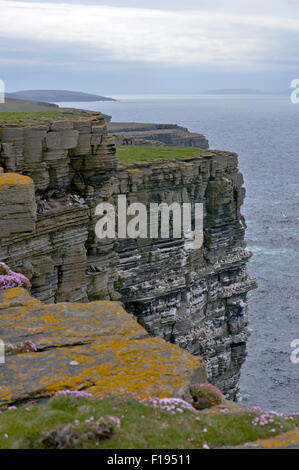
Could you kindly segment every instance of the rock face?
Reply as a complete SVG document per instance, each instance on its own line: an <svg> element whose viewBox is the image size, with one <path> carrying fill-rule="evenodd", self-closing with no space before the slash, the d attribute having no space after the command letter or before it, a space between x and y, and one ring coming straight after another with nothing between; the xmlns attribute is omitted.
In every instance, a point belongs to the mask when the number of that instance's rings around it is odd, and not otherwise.
<svg viewBox="0 0 299 470"><path fill-rule="evenodd" d="M189 388L192 383L206 381L205 367L193 356L187 352L158 338L150 337L144 329L116 302L104 301L87 303L46 305L30 296L24 289L16 288L0 292L0 300L1 338L5 343L18 344L26 338L35 344L37 351L6 356L5 364L0 365L0 407L34 399L50 396L61 390L69 389L89 391L97 398L109 392L120 393L131 392L143 397L153 396L164 397L179 397L191 400Z"/></svg>
<svg viewBox="0 0 299 470"><path fill-rule="evenodd" d="M245 266L251 254L245 250L244 237L245 224L239 210L244 196L242 175L238 171L236 153L208 151L197 156L168 161L117 166L114 143L109 136L102 115L84 121L50 123L42 128L0 129L0 162L7 172L16 171L31 176L35 185L37 210L35 216L35 202L31 208L32 226L20 233L1 234L0 259L16 271L20 271L30 279L34 296L46 302L54 302L120 299L127 310L152 334L182 347L205 361L209 381L217 386L230 398L237 399L240 370L246 354L246 342L248 335L247 292L256 286L256 281L249 277ZM95 235L95 207L100 201L115 204L119 193L126 195L128 202L159 203L185 202L202 203L204 210L204 242L201 249L193 250L186 248L185 239L98 239ZM0 174L0 200L1 196L1 178Z"/></svg>
<svg viewBox="0 0 299 470"><path fill-rule="evenodd" d="M136 145L171 146L194 147L202 149L208 149L209 145L207 140L204 135L196 133L189 132L188 129L174 124L152 124L130 123L120 123L110 122L108 125L108 132L116 138L116 145Z"/></svg>
<svg viewBox="0 0 299 470"><path fill-rule="evenodd" d="M11 173L3 173L1 167L0 180L0 229L1 237L7 236L18 233L31 232L35 229L36 210L34 186L31 178L19 174Z"/></svg>

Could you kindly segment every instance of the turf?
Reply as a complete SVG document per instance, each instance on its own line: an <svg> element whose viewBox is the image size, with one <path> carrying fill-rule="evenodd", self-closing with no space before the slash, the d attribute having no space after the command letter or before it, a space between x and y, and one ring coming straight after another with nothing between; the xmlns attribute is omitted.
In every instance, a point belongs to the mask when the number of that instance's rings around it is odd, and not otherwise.
<svg viewBox="0 0 299 470"><path fill-rule="evenodd" d="M40 438L47 431L57 429L57 426L71 424L75 426L76 419L84 426L85 420L93 417L95 421L101 417L114 416L120 419L121 424L113 436L108 439L95 443L89 442L84 448L138 449L145 448L157 449L168 448L182 449L201 448L207 444L210 448L231 445L237 445L258 439L272 437L280 433L294 429L294 421L287 420L282 417L275 417L274 422L261 426L253 426L252 421L259 413L255 411L244 411L246 412L208 414L200 412L186 410L173 414L150 405L146 405L131 397L125 396L112 396L99 400L69 396L57 396L42 404L27 404L0 414L0 448L41 448Z"/></svg>
<svg viewBox="0 0 299 470"><path fill-rule="evenodd" d="M51 120L58 120L71 119L73 120L82 117L91 117L90 113L88 113L82 110L77 110L73 109L67 110L60 110L56 110L46 111L39 111L17 112L0 112L0 123L3 122L9 124L15 124L19 125L32 124L30 123L37 124L47 122Z"/></svg>
<svg viewBox="0 0 299 470"><path fill-rule="evenodd" d="M120 163L125 164L132 164L140 162L148 162L165 160L169 160L177 158L195 157L203 154L207 151L201 149L195 148L169 147L159 147L137 146L120 146L117 150L117 157Z"/></svg>

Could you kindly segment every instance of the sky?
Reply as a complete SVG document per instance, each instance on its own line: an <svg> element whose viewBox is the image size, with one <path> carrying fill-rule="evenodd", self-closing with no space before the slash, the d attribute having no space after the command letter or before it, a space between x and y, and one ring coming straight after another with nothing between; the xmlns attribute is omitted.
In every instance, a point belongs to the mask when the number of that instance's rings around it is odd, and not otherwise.
<svg viewBox="0 0 299 470"><path fill-rule="evenodd" d="M224 0L149 0L123 0L101 1L87 0L41 1L34 0L28 1L0 0L0 80L4 80L7 92L23 89L68 89L109 95L124 93L198 93L205 90L229 88L252 88L268 92L288 90L293 79L299 78L299 0Z"/></svg>

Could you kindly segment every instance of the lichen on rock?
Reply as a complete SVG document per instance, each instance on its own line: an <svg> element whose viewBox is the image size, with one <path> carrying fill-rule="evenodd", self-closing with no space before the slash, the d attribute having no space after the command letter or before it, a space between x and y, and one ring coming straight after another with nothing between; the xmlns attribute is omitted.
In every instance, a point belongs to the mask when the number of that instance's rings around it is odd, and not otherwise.
<svg viewBox="0 0 299 470"><path fill-rule="evenodd" d="M159 338L153 338L116 302L104 301L76 304L72 303L56 304L44 304L31 297L24 289L17 288L0 292L0 311L2 339L5 343L19 344L24 336L29 337L37 351L28 350L6 355L5 372L1 378L0 391L0 406L10 405L23 400L51 396L62 390L83 390L97 397L113 392L119 394L131 392L141 397L180 397L190 399L189 388L193 382L206 380L205 365L188 352Z"/></svg>

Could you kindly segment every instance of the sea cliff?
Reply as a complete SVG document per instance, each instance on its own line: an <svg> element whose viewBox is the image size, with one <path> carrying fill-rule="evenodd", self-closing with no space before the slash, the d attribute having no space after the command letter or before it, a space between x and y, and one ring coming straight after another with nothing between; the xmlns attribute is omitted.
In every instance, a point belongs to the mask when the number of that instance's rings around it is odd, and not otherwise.
<svg viewBox="0 0 299 470"><path fill-rule="evenodd" d="M248 311L247 292L256 286L256 281L247 274L246 263L251 255L245 248L244 238L245 224L240 211L245 192L236 154L222 151L198 151L198 156L188 156L178 159L130 164L118 164L114 140L107 132L104 115L96 114L87 118L61 121L50 121L28 126L0 125L0 164L5 171L0 176L0 260L30 278L32 295L45 303L70 302L86 302L90 300L120 300L128 312L151 334L183 348L205 362L208 380L219 387L229 398L238 398L240 370L246 355L246 343L248 336ZM129 202L201 202L204 208L204 243L200 250L187 250L183 239L99 240L95 235L95 208L99 202L115 203L118 194L125 194Z"/></svg>

